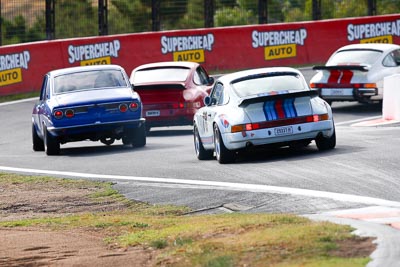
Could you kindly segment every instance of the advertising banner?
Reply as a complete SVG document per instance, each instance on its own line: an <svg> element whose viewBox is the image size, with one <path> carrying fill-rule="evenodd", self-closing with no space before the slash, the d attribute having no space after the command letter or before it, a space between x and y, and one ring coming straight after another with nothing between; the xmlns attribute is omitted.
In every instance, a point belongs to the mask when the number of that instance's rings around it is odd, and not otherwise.
<svg viewBox="0 0 400 267"><path fill-rule="evenodd" d="M215 73L270 66L299 66L324 64L332 52L342 46L353 43L391 43L400 44L400 14L389 15L304 22L256 25L159 32L139 33L47 41L0 47L0 95L6 95L25 92L39 91L43 77L49 70L68 67L98 64L118 64L125 68L128 74L137 66L147 63L162 61L192 61L201 63L210 72Z"/></svg>

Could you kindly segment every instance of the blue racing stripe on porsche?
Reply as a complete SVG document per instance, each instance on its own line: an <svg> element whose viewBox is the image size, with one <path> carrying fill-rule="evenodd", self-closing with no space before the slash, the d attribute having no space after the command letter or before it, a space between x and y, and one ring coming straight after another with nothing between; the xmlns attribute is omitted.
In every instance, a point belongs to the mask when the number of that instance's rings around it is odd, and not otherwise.
<svg viewBox="0 0 400 267"><path fill-rule="evenodd" d="M297 117L297 112L295 107L294 104L295 99L293 98L291 99L286 99L285 102L284 107L285 105L285 110L286 118L292 118Z"/></svg>
<svg viewBox="0 0 400 267"><path fill-rule="evenodd" d="M268 102L264 102L263 109L265 116L267 121L271 121L279 119L278 118L278 116L276 108L276 101L266 101ZM291 99L285 99L283 103L283 107L285 116L285 118L292 118L297 117L297 113L296 108L294 104L295 100L294 98L289 98Z"/></svg>
<svg viewBox="0 0 400 267"><path fill-rule="evenodd" d="M264 103L264 112L268 121L272 120L276 120L277 118L277 116L276 111L274 107L275 105L275 101L268 101Z"/></svg>

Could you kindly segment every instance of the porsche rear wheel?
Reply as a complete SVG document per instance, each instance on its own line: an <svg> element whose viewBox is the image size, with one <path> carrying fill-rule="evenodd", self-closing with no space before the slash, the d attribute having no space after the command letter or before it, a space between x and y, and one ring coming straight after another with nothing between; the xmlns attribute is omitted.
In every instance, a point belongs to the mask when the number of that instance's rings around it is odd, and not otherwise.
<svg viewBox="0 0 400 267"><path fill-rule="evenodd" d="M214 146L216 157L219 163L223 164L227 163L231 163L234 162L235 158L235 151L232 151L226 148L223 141L220 131L217 125L215 123L214 128Z"/></svg>
<svg viewBox="0 0 400 267"><path fill-rule="evenodd" d="M199 160L207 160L212 158L213 156L213 151L211 150L206 150L203 145L197 128L195 124L194 129L194 143L196 155Z"/></svg>
<svg viewBox="0 0 400 267"><path fill-rule="evenodd" d="M58 155L60 152L60 143L56 140L58 139L54 138L45 128L45 132L44 137L45 135L44 142L47 156L48 155Z"/></svg>
<svg viewBox="0 0 400 267"><path fill-rule="evenodd" d="M44 141L39 137L36 131L36 129L34 125L32 123L32 134L33 150L36 151L45 151Z"/></svg>
<svg viewBox="0 0 400 267"><path fill-rule="evenodd" d="M336 144L336 138L335 129L331 137L324 137L321 133L316 139L316 144L319 150L322 151L333 149L335 148Z"/></svg>

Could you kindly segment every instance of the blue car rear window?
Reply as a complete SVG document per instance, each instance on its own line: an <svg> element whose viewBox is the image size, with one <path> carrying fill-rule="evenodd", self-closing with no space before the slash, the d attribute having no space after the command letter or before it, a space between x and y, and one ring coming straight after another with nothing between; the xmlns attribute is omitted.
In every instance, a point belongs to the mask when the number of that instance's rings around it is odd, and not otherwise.
<svg viewBox="0 0 400 267"><path fill-rule="evenodd" d="M128 86L127 82L124 78L123 74L118 70L102 70L100 71L89 71L73 73L66 74L58 76L54 78L54 94L60 94L67 93L75 91L88 90L109 88L122 87L126 87Z"/></svg>

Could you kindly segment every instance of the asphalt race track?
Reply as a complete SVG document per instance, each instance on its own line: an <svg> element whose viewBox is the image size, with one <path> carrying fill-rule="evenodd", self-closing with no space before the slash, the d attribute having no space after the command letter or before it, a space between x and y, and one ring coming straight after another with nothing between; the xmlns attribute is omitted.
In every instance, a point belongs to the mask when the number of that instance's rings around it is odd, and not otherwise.
<svg viewBox="0 0 400 267"><path fill-rule="evenodd" d="M396 123L373 126L355 126L359 121L371 121L381 116L382 107L378 104L366 105L355 103L333 103L333 111L336 125L337 145L333 151L319 152L315 144L311 143L308 147L297 151L287 148L252 151L241 155L235 164L220 165L216 160L198 161L194 152L192 127L153 128L147 138L147 145L143 148L135 149L125 146L119 141L108 147L99 142L80 142L61 145L61 154L57 156L48 156L43 152L32 151L31 132L31 112L35 99L11 104L0 104L0 171L18 172L65 177L72 177L115 181L115 187L129 198L154 203L164 203L190 206L199 213L216 213L237 211L250 212L287 212L299 214L318 213L341 209L362 208L372 206L387 206L400 208L400 176L399 172L400 124Z"/></svg>

